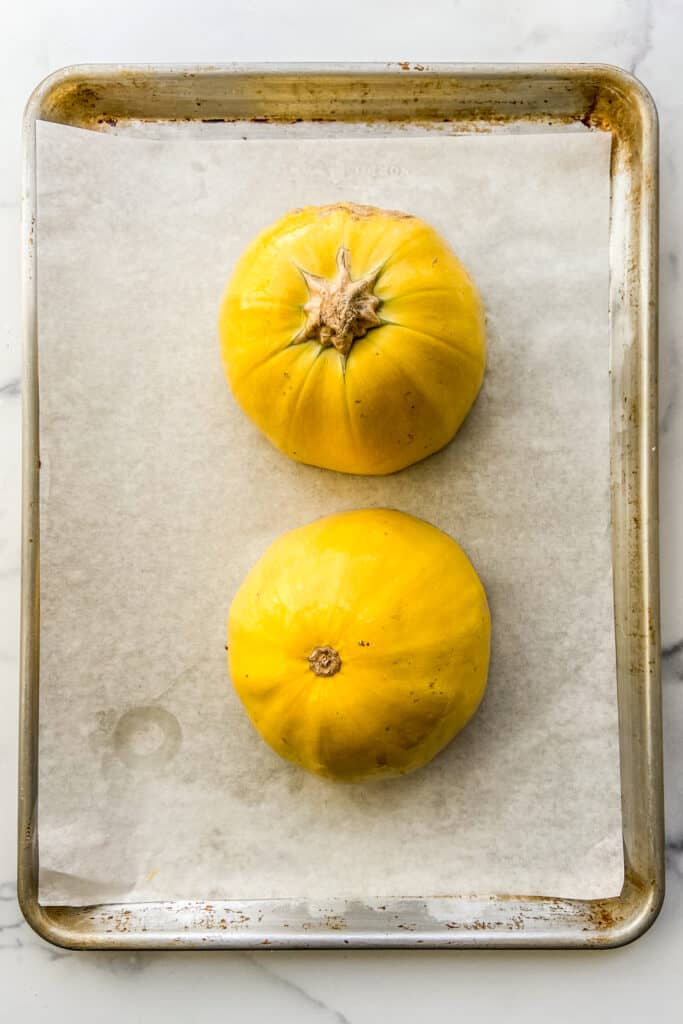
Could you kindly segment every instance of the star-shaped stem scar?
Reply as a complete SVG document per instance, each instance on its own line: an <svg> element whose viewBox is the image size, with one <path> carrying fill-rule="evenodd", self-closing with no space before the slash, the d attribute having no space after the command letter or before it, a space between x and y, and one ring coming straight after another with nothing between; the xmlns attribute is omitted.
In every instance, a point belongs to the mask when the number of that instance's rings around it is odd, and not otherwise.
<svg viewBox="0 0 683 1024"><path fill-rule="evenodd" d="M345 359L355 340L364 336L373 328L381 325L382 321L377 314L381 301L372 291L380 273L381 267L356 280L352 280L350 272L350 251L342 246L337 250L336 260L337 272L332 279L323 278L299 268L309 291L309 299L302 308L308 320L293 341L298 342L314 339L324 347L333 346Z"/></svg>

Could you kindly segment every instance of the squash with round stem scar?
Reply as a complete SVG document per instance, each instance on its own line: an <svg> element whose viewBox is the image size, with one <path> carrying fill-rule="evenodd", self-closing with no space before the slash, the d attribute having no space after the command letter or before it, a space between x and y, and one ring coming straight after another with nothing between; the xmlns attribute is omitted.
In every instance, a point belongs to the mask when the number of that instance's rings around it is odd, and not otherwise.
<svg viewBox="0 0 683 1024"><path fill-rule="evenodd" d="M284 535L272 544L247 576L234 599L229 614L229 668L233 684L256 730L278 754L311 772L337 781L352 782L403 775L425 765L463 728L479 706L486 685L489 659L490 617L485 592L475 570L457 543L432 525L396 510L365 509L328 516Z"/></svg>

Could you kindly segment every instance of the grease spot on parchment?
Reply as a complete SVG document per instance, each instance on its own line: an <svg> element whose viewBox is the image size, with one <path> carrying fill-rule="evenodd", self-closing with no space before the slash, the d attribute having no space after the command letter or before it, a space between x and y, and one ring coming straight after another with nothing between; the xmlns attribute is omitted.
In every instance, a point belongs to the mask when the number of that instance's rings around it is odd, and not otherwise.
<svg viewBox="0 0 683 1024"><path fill-rule="evenodd" d="M148 706L140 706L126 711L119 719L114 730L113 741L115 751L121 761L132 767L158 767L168 763L175 757L181 744L182 730L176 717L160 707Z"/></svg>

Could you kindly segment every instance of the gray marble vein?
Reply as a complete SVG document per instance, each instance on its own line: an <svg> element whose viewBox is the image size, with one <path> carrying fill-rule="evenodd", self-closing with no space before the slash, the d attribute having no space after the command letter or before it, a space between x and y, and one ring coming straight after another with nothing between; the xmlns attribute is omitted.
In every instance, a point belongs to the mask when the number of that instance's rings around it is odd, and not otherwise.
<svg viewBox="0 0 683 1024"><path fill-rule="evenodd" d="M245 954L246 958L256 967L266 975L270 981L275 983L284 990L301 998L302 1002L310 1007L318 1009L324 1012L324 1017L317 1016L321 1020L326 1020L340 1024L352 1024L351 1020L340 1011L330 1006L325 1002L314 996L305 988L277 972L276 968L277 964L276 954L263 953L261 954Z"/></svg>
<svg viewBox="0 0 683 1024"><path fill-rule="evenodd" d="M652 0L644 0L639 5L640 11L638 36L635 51L628 65L629 70L637 76L641 67L651 53L652 47L653 22L654 14Z"/></svg>

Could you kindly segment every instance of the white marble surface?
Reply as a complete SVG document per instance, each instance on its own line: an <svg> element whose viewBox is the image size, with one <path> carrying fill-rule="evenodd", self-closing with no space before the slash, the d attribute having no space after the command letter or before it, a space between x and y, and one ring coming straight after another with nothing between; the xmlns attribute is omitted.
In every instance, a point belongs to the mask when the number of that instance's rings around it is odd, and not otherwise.
<svg viewBox="0 0 683 1024"><path fill-rule="evenodd" d="M41 1020L164 1021L206 1020L328 1022L412 1021L454 1012L483 1021L633 1021L668 1012L675 1018L680 1004L680 965L683 954L683 532L680 509L683 505L683 338L679 324L683 249L683 83L680 61L683 0L576 0L572 3L492 0L346 0L345 4L316 0L194 0L116 0L35 0L4 9L0 42L0 363L0 820L0 985L7 1019ZM661 312L661 493L665 740L667 781L667 897L661 917L647 936L623 950L577 953L222 953L81 954L56 950L35 937L22 921L15 900L16 703L18 668L20 403L19 263L20 115L30 88L50 71L65 64L90 61L222 61L237 59L541 61L605 61L633 70L651 90L659 109L662 133Z"/></svg>

